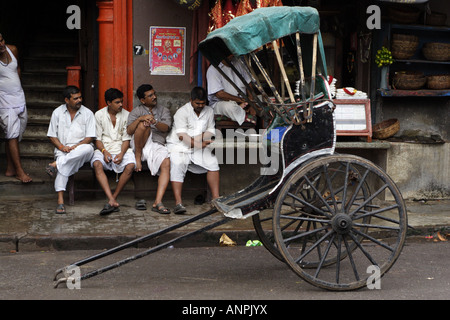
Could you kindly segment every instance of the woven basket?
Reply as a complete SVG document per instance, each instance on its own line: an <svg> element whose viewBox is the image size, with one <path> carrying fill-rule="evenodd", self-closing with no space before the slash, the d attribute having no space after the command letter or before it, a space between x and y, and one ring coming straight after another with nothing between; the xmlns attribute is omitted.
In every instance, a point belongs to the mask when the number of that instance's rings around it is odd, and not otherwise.
<svg viewBox="0 0 450 320"><path fill-rule="evenodd" d="M391 45L391 49L392 55L394 59L410 59L415 53L419 44L419 40L417 36L413 36L400 34L394 34Z"/></svg>
<svg viewBox="0 0 450 320"><path fill-rule="evenodd" d="M431 14L427 14L426 17L426 23L427 25L438 26L444 26L447 18L447 15L443 13L433 12Z"/></svg>
<svg viewBox="0 0 450 320"><path fill-rule="evenodd" d="M416 8L412 7L405 7L392 6L388 7L388 15L390 20L394 22L402 23L407 24L411 24L417 22L421 13L421 11Z"/></svg>
<svg viewBox="0 0 450 320"><path fill-rule="evenodd" d="M447 75L438 75L428 76L427 83L427 87L430 89L438 90L449 89L450 87L450 74L445 74Z"/></svg>
<svg viewBox="0 0 450 320"><path fill-rule="evenodd" d="M438 61L446 61L450 60L450 43L425 43L422 49L424 55L427 60Z"/></svg>
<svg viewBox="0 0 450 320"><path fill-rule="evenodd" d="M374 125L373 130L373 137L377 139L386 139L395 135L400 129L400 124L398 120L396 119L390 119Z"/></svg>
<svg viewBox="0 0 450 320"><path fill-rule="evenodd" d="M427 77L424 76L422 72L407 71L395 72L392 82L392 86L394 89L407 90L416 90L421 88L425 85L427 81Z"/></svg>

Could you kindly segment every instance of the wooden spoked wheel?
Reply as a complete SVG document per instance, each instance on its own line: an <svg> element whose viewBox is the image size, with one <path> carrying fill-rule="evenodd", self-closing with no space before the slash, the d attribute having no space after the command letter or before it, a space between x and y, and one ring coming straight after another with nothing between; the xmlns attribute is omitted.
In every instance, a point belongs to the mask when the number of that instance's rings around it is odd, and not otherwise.
<svg viewBox="0 0 450 320"><path fill-rule="evenodd" d="M332 290L354 290L364 287L371 281L378 281L392 266L400 255L406 237L407 225L406 207L400 192L393 181L382 169L365 159L351 155L331 155L314 160L301 167L287 179L280 191L274 206L273 221L274 246L294 272L307 282L322 288Z"/></svg>

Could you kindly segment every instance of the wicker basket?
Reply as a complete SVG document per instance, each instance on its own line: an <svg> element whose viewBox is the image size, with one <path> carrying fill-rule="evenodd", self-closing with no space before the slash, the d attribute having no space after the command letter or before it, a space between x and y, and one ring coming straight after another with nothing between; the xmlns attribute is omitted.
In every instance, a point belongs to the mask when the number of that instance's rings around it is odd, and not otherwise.
<svg viewBox="0 0 450 320"><path fill-rule="evenodd" d="M393 37L391 45L391 49L392 55L394 59L410 59L415 53L419 44L419 40L417 36L400 34L393 34Z"/></svg>
<svg viewBox="0 0 450 320"><path fill-rule="evenodd" d="M374 125L373 130L373 137L377 139L386 139L395 135L400 129L400 124L398 120L396 119L390 119Z"/></svg>
<svg viewBox="0 0 450 320"><path fill-rule="evenodd" d="M440 90L449 89L450 87L450 74L445 74L447 75L438 75L428 76L427 85L428 89Z"/></svg>
<svg viewBox="0 0 450 320"><path fill-rule="evenodd" d="M446 22L447 16L447 15L443 13L433 12L431 14L427 14L426 17L426 23L427 25L438 26L444 26Z"/></svg>
<svg viewBox="0 0 450 320"><path fill-rule="evenodd" d="M421 72L407 71L395 72L392 82L392 86L394 89L405 90L416 90L422 88L427 82L427 78Z"/></svg>
<svg viewBox="0 0 450 320"><path fill-rule="evenodd" d="M422 50L424 55L427 60L438 61L446 61L450 60L450 43L425 43Z"/></svg>
<svg viewBox="0 0 450 320"><path fill-rule="evenodd" d="M416 23L418 20L421 13L422 12L418 9L414 7L396 6L392 6L388 7L388 14L389 18L391 21L400 23L409 24Z"/></svg>

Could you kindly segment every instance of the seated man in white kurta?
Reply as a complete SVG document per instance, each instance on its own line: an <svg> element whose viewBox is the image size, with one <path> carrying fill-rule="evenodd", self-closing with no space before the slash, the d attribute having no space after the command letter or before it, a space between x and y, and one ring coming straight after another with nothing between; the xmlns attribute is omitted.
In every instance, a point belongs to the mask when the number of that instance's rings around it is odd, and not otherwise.
<svg viewBox="0 0 450 320"><path fill-rule="evenodd" d="M129 112L123 109L123 94L119 89L112 88L105 91L105 100L107 107L97 111L95 115L97 139L95 143L97 148L91 161L91 165L94 169L98 181L108 198L108 202L100 212L100 215L105 215L119 211L120 204L116 201L118 196L132 176L136 163L135 156L130 146L131 137L127 132L127 124ZM114 171L117 175L121 174L114 193L112 193L105 170Z"/></svg>
<svg viewBox="0 0 450 320"><path fill-rule="evenodd" d="M55 178L55 190L58 194L58 205L56 211L57 214L65 214L66 210L64 204L64 193L69 177L76 173L85 163L90 161L94 152L94 148L92 143L96 137L95 120L93 112L82 105L82 96L79 89L73 86L69 86L64 89L63 95L66 103L55 109L52 115L47 135L56 148L55 151L55 161L47 166L46 170L49 175Z"/></svg>
<svg viewBox="0 0 450 320"><path fill-rule="evenodd" d="M254 110L239 93L225 77L219 72L217 68L211 65L207 71L208 93L209 105L213 108L216 115L222 115L227 117L241 125L245 122L256 123L255 112ZM246 86L230 66L226 60L223 60L218 67L243 93L247 92ZM236 59L229 60L243 77L247 84L250 83L251 79L248 73Z"/></svg>
<svg viewBox="0 0 450 320"><path fill-rule="evenodd" d="M211 191L212 199L219 198L219 190L220 170L216 156L212 153L213 149L209 147L215 134L214 111L208 106L206 106L207 98L207 94L206 90L200 87L195 87L191 93L191 100L177 111L174 117L174 121L172 130L167 140L167 144L170 154L171 168L170 173L172 188L174 193L176 204L174 211L175 214L182 214L186 212L186 208L182 205L182 187L187 170L197 174L207 173L207 181Z"/></svg>

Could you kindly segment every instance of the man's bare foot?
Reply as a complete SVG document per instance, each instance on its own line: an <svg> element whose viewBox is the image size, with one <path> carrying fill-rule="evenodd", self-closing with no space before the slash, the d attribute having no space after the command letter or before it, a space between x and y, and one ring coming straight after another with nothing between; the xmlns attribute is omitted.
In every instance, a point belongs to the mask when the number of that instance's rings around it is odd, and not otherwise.
<svg viewBox="0 0 450 320"><path fill-rule="evenodd" d="M107 203L109 203L109 205L115 208L119 208L120 206L120 205L117 201L113 200L111 200Z"/></svg>
<svg viewBox="0 0 450 320"><path fill-rule="evenodd" d="M137 156L136 158L136 162L135 169L136 172L141 172L142 170L142 163L139 157L139 160Z"/></svg>
<svg viewBox="0 0 450 320"><path fill-rule="evenodd" d="M19 174L15 176L16 178L17 179L21 181L21 182L25 184L33 182L32 181L32 179L28 174L24 173L20 175Z"/></svg>

